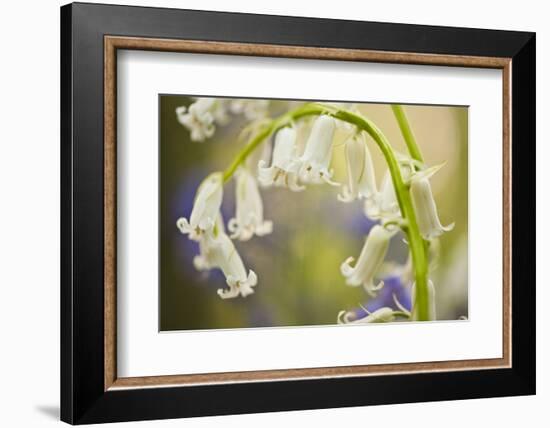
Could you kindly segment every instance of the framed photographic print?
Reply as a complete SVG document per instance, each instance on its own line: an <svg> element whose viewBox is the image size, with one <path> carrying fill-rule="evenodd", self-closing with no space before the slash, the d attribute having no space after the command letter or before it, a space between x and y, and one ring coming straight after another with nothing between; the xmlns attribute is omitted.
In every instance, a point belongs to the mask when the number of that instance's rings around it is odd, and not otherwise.
<svg viewBox="0 0 550 428"><path fill-rule="evenodd" d="M62 155L61 420L75 424L531 394L535 394L535 37L533 33L73 3L61 8Z"/></svg>

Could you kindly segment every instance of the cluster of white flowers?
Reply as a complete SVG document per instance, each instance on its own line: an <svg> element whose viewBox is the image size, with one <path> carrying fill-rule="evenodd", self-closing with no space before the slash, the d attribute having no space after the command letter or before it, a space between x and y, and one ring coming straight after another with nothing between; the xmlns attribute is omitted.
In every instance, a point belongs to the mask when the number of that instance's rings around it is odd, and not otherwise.
<svg viewBox="0 0 550 428"><path fill-rule="evenodd" d="M197 98L189 107L183 106L176 108L176 113L178 122L190 131L191 141L202 142L214 135L216 129L216 125L223 126L228 124L231 118L231 114L243 114L247 120L251 121L260 119L267 116L270 104L269 100L239 99L203 98Z"/></svg>
<svg viewBox="0 0 550 428"><path fill-rule="evenodd" d="M225 276L229 289L219 289L218 293L221 298L233 298L240 295L244 297L253 293L253 288L257 282L257 277L254 271L247 272L242 260L231 239L226 235L220 210L223 196L223 173L216 172L207 177L198 188L192 212L189 220L182 218L178 219L177 225L181 233L189 235L189 239L199 242L200 254L194 258L194 266L199 270L206 270L216 268L221 269Z"/></svg>
<svg viewBox="0 0 550 428"><path fill-rule="evenodd" d="M327 113L317 116L313 122L303 149L299 150L297 131L293 125L282 126L274 135L272 151L266 156L254 157L254 164L242 164L234 175L236 182L235 190L236 208L235 216L227 222L228 235L220 212L223 195L223 174L219 172L209 175L198 188L189 220L181 217L177 223L178 228L191 239L199 242L200 254L193 259L197 270L222 269L229 289L217 290L221 298L230 298L252 294L258 276L251 270L247 271L232 240L247 241L254 236L263 236L272 233L273 223L265 219L260 187L281 187L297 192L302 191L310 184L327 184L341 187L337 199L344 203L363 201L365 216L381 221L370 230L357 260L350 256L339 267L347 285L362 286L369 295L375 295L385 284L378 279L392 238L400 228L401 212L391 175L386 171L379 190L365 133L351 125L347 127L349 135L344 144L347 180L342 184L334 182L331 167L335 131L339 121ZM432 240L453 227L441 225L429 180L441 166L428 168L406 156L398 155L398 162L402 177L409 190L422 238ZM190 129L193 140L200 141L212 135L215 123L222 123L229 113L242 113L251 120L265 114L268 108L267 101L253 100L224 100L200 98L186 110L178 111L179 121ZM338 323L353 323L386 322L394 319L396 312L385 306L357 321L351 313L343 311L338 315ZM411 262L401 268L403 277L410 276ZM434 294L434 287L430 280L428 292ZM409 313L397 301L402 313ZM415 289L413 284L412 293L414 301ZM433 317L436 309L430 307Z"/></svg>

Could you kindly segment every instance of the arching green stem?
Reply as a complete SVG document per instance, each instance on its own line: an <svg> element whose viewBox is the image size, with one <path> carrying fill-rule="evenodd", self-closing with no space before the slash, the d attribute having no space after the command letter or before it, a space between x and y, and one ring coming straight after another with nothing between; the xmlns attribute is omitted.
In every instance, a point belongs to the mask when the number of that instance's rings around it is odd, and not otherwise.
<svg viewBox="0 0 550 428"><path fill-rule="evenodd" d="M315 115L328 114L335 118L354 125L359 129L369 134L381 150L389 169L402 216L407 225L404 231L407 235L414 266L416 286L416 299L412 317L417 320L429 320L428 263L424 246L424 242L420 234L411 198L407 186L404 182L399 164L391 146L382 132L374 123L358 114L327 104L310 103L291 111L275 119L258 133L237 156L229 167L224 173L224 182L228 181L237 169L256 148L279 129L302 117Z"/></svg>

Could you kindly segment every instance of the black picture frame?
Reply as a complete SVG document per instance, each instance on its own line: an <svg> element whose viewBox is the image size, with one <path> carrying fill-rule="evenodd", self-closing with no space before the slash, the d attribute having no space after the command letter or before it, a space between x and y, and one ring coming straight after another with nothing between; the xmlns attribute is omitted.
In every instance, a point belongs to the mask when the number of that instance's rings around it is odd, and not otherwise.
<svg viewBox="0 0 550 428"><path fill-rule="evenodd" d="M338 407L535 394L535 97L535 33L260 15L75 3L61 7L61 420L77 424ZM104 35L336 48L432 54L500 57L512 59L511 109L512 113L512 286L511 307L512 329L512 364L510 368L372 376L171 387L105 390L104 385L104 147Z"/></svg>

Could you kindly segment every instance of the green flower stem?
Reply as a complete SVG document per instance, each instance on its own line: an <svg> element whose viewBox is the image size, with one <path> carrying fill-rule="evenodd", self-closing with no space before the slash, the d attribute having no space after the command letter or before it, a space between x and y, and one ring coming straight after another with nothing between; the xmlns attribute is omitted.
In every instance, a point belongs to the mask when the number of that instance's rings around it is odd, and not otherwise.
<svg viewBox="0 0 550 428"><path fill-rule="evenodd" d="M391 106L391 107L407 146L409 153L413 159L423 163L423 157L419 147L416 142L412 129L402 106L395 104ZM429 262L429 242L423 239L423 248L426 260ZM430 299L426 288L426 298Z"/></svg>
<svg viewBox="0 0 550 428"><path fill-rule="evenodd" d="M416 289L415 306L412 311L414 320L429 320L428 263L423 240L420 233L408 188L404 182L396 156L390 144L380 129L371 121L357 114L330 105L310 103L291 111L275 119L257 134L237 156L229 167L224 173L224 182L228 181L237 169L260 144L281 128L289 125L294 121L306 116L328 114L335 118L354 125L359 129L365 131L371 136L382 152L389 169L402 216L406 223L404 230L407 236L412 256L415 273Z"/></svg>
<svg viewBox="0 0 550 428"><path fill-rule="evenodd" d="M414 135L410 126L406 115L401 105L394 104L391 107L400 129L407 146L409 152L412 158L422 163L423 163L423 158L420 150L416 142Z"/></svg>

